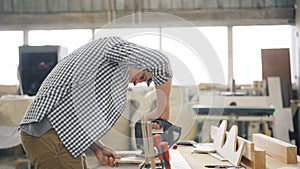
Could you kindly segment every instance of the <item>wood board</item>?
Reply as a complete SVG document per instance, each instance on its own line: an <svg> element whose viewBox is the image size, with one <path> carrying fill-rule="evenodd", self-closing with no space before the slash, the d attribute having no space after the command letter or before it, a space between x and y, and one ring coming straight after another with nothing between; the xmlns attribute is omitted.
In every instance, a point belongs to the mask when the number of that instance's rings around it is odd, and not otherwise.
<svg viewBox="0 0 300 169"><path fill-rule="evenodd" d="M289 143L284 142L275 138L270 137L260 133L256 133L254 134L253 135L253 141L255 144L257 146L265 150L267 154L287 164L292 164L297 163L297 148L296 146Z"/></svg>
<svg viewBox="0 0 300 169"><path fill-rule="evenodd" d="M283 94L283 107L288 107L290 99L292 99L292 91L291 74L290 61L290 57L289 48L278 48L276 49L261 49L262 67L262 75L263 79L267 79L269 77L280 77L281 81L282 87L286 89Z"/></svg>

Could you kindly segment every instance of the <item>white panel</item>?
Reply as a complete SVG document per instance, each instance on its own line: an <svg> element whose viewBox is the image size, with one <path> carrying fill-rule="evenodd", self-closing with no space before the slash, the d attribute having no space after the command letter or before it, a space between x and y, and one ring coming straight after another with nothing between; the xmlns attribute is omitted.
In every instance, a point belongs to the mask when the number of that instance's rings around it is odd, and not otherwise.
<svg viewBox="0 0 300 169"><path fill-rule="evenodd" d="M191 168L185 159L179 151L177 150L170 149L169 151L171 159L170 157L170 163L173 169L191 169Z"/></svg>
<svg viewBox="0 0 300 169"><path fill-rule="evenodd" d="M215 96L209 95L200 95L199 98L199 104L205 105L218 106L228 106L231 104L229 103L235 102L237 106L244 107L269 107L270 105L270 98L266 96L219 96L213 95Z"/></svg>
<svg viewBox="0 0 300 169"><path fill-rule="evenodd" d="M289 138L289 129L292 133L294 131L291 109L289 108L276 108L274 114L274 120L275 118L273 125L273 133L274 137L280 140L291 143L290 139ZM291 142L294 144L296 143Z"/></svg>
<svg viewBox="0 0 300 169"><path fill-rule="evenodd" d="M271 105L272 105L276 108L281 108L283 107L282 96L281 86L280 82L280 78L278 77L268 77L267 82L268 80L268 88L270 99Z"/></svg>

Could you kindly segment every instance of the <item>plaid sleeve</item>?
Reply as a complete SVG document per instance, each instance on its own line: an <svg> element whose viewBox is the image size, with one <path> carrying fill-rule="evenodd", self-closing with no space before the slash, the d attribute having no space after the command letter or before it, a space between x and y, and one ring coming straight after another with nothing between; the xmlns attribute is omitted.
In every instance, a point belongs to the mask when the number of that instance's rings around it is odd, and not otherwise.
<svg viewBox="0 0 300 169"><path fill-rule="evenodd" d="M152 79L155 85L159 85L164 84L171 76L172 78L172 73L169 59L161 52L160 51L149 48L132 43L128 42L124 43L122 43L115 45L109 50L106 53L106 58L111 61L116 62L120 64L124 64L134 68L147 71L152 73Z"/></svg>

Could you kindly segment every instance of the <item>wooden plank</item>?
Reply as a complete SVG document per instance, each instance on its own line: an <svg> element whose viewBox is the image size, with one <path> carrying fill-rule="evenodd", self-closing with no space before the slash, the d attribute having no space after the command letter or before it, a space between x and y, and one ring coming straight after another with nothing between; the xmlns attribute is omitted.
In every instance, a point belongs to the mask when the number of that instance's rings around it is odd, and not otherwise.
<svg viewBox="0 0 300 169"><path fill-rule="evenodd" d="M144 116L141 120L141 124L143 139L144 148L145 160L145 164L149 164L149 146L147 138L147 128L145 119Z"/></svg>
<svg viewBox="0 0 300 169"><path fill-rule="evenodd" d="M272 133L270 129L269 128L269 124L266 122L263 123L264 127L263 126L265 135L270 136L272 135Z"/></svg>
<svg viewBox="0 0 300 169"><path fill-rule="evenodd" d="M287 164L292 164L297 163L297 148L296 146L282 141L275 138L270 137L260 133L257 133L253 134L253 141L256 146L261 148L265 150L267 154L278 160L283 162Z"/></svg>
<svg viewBox="0 0 300 169"><path fill-rule="evenodd" d="M269 169L299 169L300 167L300 156L297 156L297 160L298 162L294 164L287 164L276 159L268 155L266 155L266 168Z"/></svg>
<svg viewBox="0 0 300 169"><path fill-rule="evenodd" d="M262 169L266 168L266 152L264 150L257 147L255 147L255 154L254 167L252 168L257 169Z"/></svg>
<svg viewBox="0 0 300 169"><path fill-rule="evenodd" d="M128 163L129 164L142 164L145 160L145 158L133 156L126 157L126 156L124 157L119 158L121 159L115 159L115 162L124 164Z"/></svg>
<svg viewBox="0 0 300 169"><path fill-rule="evenodd" d="M147 136L148 140L147 138L148 142L150 159L151 164L151 168L154 169L156 168L156 163L155 158L154 145L152 131L152 124L151 122L147 122L146 129L147 129L147 133L148 135Z"/></svg>
<svg viewBox="0 0 300 169"><path fill-rule="evenodd" d="M264 150L257 147L255 147L254 152L254 160L252 161L244 157L243 157L241 162L242 164L243 165L249 167L253 169L265 169L266 167L266 154Z"/></svg>

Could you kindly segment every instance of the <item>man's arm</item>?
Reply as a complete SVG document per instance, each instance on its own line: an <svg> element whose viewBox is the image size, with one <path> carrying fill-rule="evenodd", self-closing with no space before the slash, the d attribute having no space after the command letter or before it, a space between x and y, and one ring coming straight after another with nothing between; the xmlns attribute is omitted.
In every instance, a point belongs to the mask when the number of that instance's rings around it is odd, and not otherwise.
<svg viewBox="0 0 300 169"><path fill-rule="evenodd" d="M110 61L119 63L121 65L126 65L135 69L140 70L147 70L147 71L152 73L152 79L156 86L162 85L163 84L167 81L168 81L171 76L172 78L172 72L170 62L166 55L164 54L160 51L128 42L116 45L106 52L105 57L106 59Z"/></svg>
<svg viewBox="0 0 300 169"><path fill-rule="evenodd" d="M169 78L169 80L165 82L165 83L161 85L155 86L156 90L157 100L157 107L154 111L147 115L146 120L160 118L167 120L169 120L170 108L169 104L170 94L172 83L172 78Z"/></svg>
<svg viewBox="0 0 300 169"><path fill-rule="evenodd" d="M109 165L111 167L118 167L118 163L115 162L115 159L119 159L122 158L118 155L116 153L113 149L105 145L100 141L93 143L91 147L89 149L94 153L97 158L102 164L103 165Z"/></svg>

